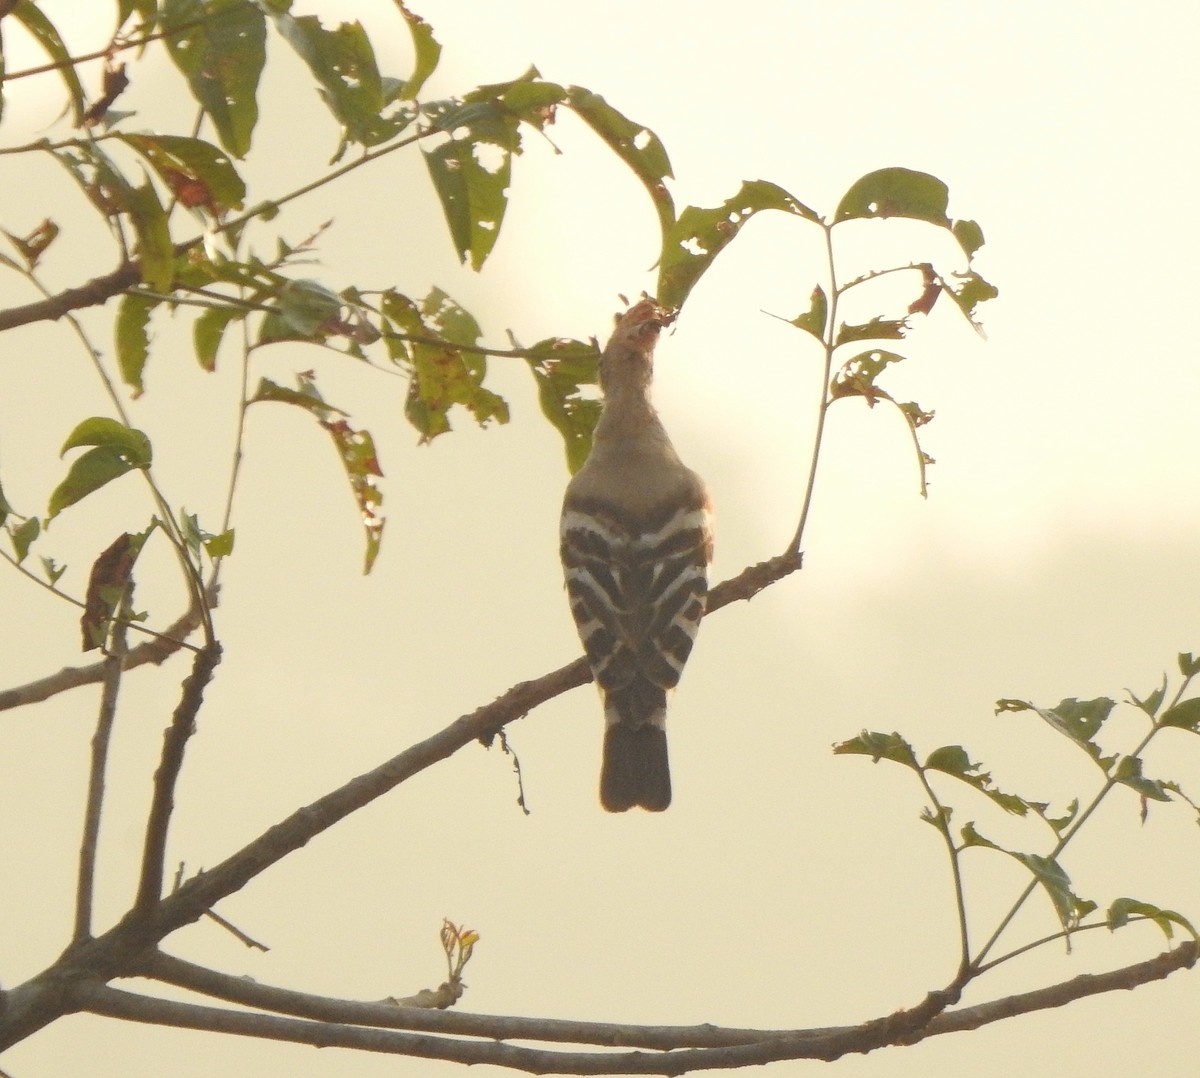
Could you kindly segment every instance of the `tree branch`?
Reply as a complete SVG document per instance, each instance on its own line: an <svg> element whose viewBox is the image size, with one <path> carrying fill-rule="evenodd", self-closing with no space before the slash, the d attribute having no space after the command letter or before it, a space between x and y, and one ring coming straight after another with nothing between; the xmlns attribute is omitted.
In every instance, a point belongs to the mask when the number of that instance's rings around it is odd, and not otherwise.
<svg viewBox="0 0 1200 1078"><path fill-rule="evenodd" d="M104 304L110 299L141 280L141 268L136 262L125 261L109 274L96 277L82 285L29 304L0 310L0 331L40 321L56 320L77 309Z"/></svg>
<svg viewBox="0 0 1200 1078"><path fill-rule="evenodd" d="M107 662L102 661L79 667L66 667L55 673L9 690L0 691L0 711L40 702L69 689L103 681ZM203 619L198 607L194 606L153 638L138 645L127 652L123 665L125 671L147 663L159 665L186 645L183 640L199 627ZM209 588L206 599L210 607L217 605L217 589ZM134 624L135 629L143 628Z"/></svg>
<svg viewBox="0 0 1200 1078"><path fill-rule="evenodd" d="M174 805L174 790L182 765L186 744L195 729L195 720L203 700L203 694L221 658L221 647L214 641L195 655L191 673L183 684L182 695L164 735L164 747L154 779L154 788L147 824L140 880L133 912L146 914L161 897L168 826Z"/></svg>
<svg viewBox="0 0 1200 1078"><path fill-rule="evenodd" d="M215 987L212 978L228 983L237 1002L310 1013L309 1020L161 1000L90 983L71 992L73 1009L128 1020L327 1047L331 1046L463 1063L489 1063L533 1073L679 1075L691 1070L730 1069L788 1059L833 1059L890 1045L911 1044L931 1036L973 1029L1020 1014L1055 1007L1103 992L1132 989L1196 964L1198 946L1192 940L1154 958L1103 974L1086 974L1052 986L937 1015L922 1025L927 1013L943 1005L945 993L932 993L921 1006L856 1026L797 1030L727 1030L708 1025L688 1027L641 1027L421 1011L384 1004L320 999L204 971L196 978L189 963L157 955L146 969L179 974L166 979L192 987ZM511 1039L651 1047L658 1052L562 1052L497 1043ZM454 1034L454 1038L397 1031L395 1027L430 1029ZM484 1043L459 1039L465 1035L486 1038Z"/></svg>

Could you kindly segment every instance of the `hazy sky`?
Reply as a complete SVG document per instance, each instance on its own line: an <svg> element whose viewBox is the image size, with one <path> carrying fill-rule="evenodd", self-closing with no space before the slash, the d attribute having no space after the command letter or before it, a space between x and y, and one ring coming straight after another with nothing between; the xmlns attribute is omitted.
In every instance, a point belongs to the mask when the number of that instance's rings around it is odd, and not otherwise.
<svg viewBox="0 0 1200 1078"><path fill-rule="evenodd" d="M912 1004L953 976L957 942L948 869L913 775L828 751L863 728L902 731L921 750L961 743L1007 788L1059 806L1095 791L1096 769L1033 716L991 714L997 697L1057 700L1150 691L1179 650L1200 650L1198 370L1191 334L1198 230L1194 211L1197 12L1181 4L683 3L418 2L446 51L426 94L447 95L517 76L533 61L548 79L587 86L658 133L673 158L677 206L723 202L744 178L769 178L825 214L860 174L894 164L931 172L950 185L952 216L978 219L988 239L977 266L1002 294L983 310L987 342L939 304L889 389L938 413L923 442L937 462L922 501L906 432L896 414L849 400L832 409L801 573L706 622L670 715L675 802L665 815L605 816L596 802L602 711L590 687L557 699L512 727L532 816L520 814L509 759L475 745L412 781L269 872L219 910L272 950L258 955L207 923L171 937L173 953L264 982L359 999L404 995L442 980L436 929L444 915L481 931L464 1010L629 1021L796 1027L856 1023ZM482 433L463 415L455 432L422 449L402 415L404 382L315 349L285 345L254 357L254 372L285 381L304 369L379 442L389 522L376 572L361 578L361 532L335 458L316 426L282 408L253 414L218 627L226 651L181 783L170 860L210 866L279 818L508 689L573 659L579 650L562 591L556 528L566 465L522 364L492 365L514 421ZM333 218L310 274L332 287L445 288L478 316L492 342L606 334L619 299L652 286L658 231L645 193L588 130L564 115L546 141L527 135L499 245L481 276L458 267L420 160L397 154L289 207L276 225L294 243ZM659 350L658 404L682 456L708 479L718 509L717 580L778 552L796 526L819 381L819 356L778 319L803 310L819 265L816 230L764 215L720 258ZM0 719L0 981L11 987L53 960L69 931L75 851L96 692L83 689ZM1199 1043L1195 973L1165 983L835 1065L852 1078L1192 1072ZM12 1076L443 1075L450 1067L127 1026L81 1017L57 1024L0 1061ZM184 317L160 320L146 395L129 407L156 444L156 473L178 505L218 521L232 447L237 355L224 352L215 376L197 370ZM106 403L64 325L9 332L0 347L0 471L9 500L27 513L45 504L66 431ZM1102 904L1127 894L1200 918L1196 822L1185 806L1154 806L1144 827L1133 795L1112 798L1064 861L1080 893ZM155 757L184 666L127 677L104 838L99 917L118 916L128 899ZM247 171L253 201L315 177L337 140L306 74L274 39L262 123ZM45 262L49 284L64 289L112 267L112 253L52 163L5 157L0 226L21 235L52 215L66 231ZM78 662L76 613L8 571L0 583L10 638L0 653L0 689ZM1164 945L1156 929L1141 926L1009 962L968 990L967 1004L1147 958ZM44 552L72 566L63 584L81 592L88 564L122 529L142 528L151 510L134 484L116 485L54 522ZM185 131L192 115L177 74L158 61L133 68L131 124ZM985 938L1027 879L1002 856L978 850L966 863L975 937ZM389 2L296 3L297 11L364 20L391 75L408 71L408 38ZM1045 852L1043 833L947 786L956 819L1023 850ZM1146 760L1146 771L1200 793L1198 744L1181 733ZM1 135L6 146L40 135L62 106L16 95ZM138 596L159 625L178 614L180 593L160 551ZM1014 925L1011 947L1055 930L1044 900ZM1120 712L1106 747L1129 749L1138 725ZM84 319L105 348L111 311ZM65 31L77 5L42 4ZM77 48L103 43L74 23ZM9 281L4 306L32 298Z"/></svg>

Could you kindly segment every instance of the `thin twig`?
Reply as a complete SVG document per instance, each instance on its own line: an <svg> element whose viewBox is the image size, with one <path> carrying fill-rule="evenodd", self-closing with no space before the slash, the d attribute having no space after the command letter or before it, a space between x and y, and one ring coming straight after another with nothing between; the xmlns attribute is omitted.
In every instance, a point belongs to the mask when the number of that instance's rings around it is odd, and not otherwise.
<svg viewBox="0 0 1200 1078"><path fill-rule="evenodd" d="M209 644L195 655L191 675L184 681L180 701L164 734L164 744L158 768L155 773L153 794L147 821L140 880L134 907L135 913L146 914L162 896L167 834L174 803L175 786L182 767L185 747L195 728L196 716L202 703L204 691L210 681L221 656L221 646L214 642Z"/></svg>
<svg viewBox="0 0 1200 1078"><path fill-rule="evenodd" d="M91 938L95 871L100 825L105 792L105 782L108 754L126 653L126 618L119 616L113 622L108 654L103 661L104 674L99 714L92 742L92 751L77 883L73 943ZM127 615L129 607L128 591L118 610L118 615Z"/></svg>

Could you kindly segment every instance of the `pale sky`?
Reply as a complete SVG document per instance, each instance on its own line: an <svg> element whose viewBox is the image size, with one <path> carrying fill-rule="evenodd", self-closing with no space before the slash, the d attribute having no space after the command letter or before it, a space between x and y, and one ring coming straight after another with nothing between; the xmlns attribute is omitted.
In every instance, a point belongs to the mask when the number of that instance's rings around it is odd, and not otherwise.
<svg viewBox="0 0 1200 1078"><path fill-rule="evenodd" d="M426 96L458 94L537 65L547 79L590 87L662 137L674 164L676 205L720 203L745 179L769 178L824 214L859 175L892 164L934 173L950 186L950 215L979 220L988 241L976 263L1001 296L983 309L984 342L942 303L910 339L913 357L886 386L938 413L923 439L936 464L922 501L907 434L896 414L849 400L832 409L801 573L706 622L670 713L675 802L665 815L604 815L596 799L603 714L591 687L562 696L510 728L533 815L522 816L508 758L473 745L358 814L223 903L219 911L272 950L252 953L209 923L170 938L171 953L264 982L353 999L406 995L443 979L437 929L444 915L480 931L462 1010L603 1020L794 1027L857 1023L914 1004L953 975L957 944L948 867L912 774L829 750L863 728L902 731L921 752L960 743L1006 788L1059 806L1095 791L1097 771L1035 716L991 714L1001 696L1040 702L1149 692L1180 650L1200 651L1198 371L1193 340L1198 12L1183 4L693 3L464 4L417 2L445 49ZM557 516L567 474L558 437L540 416L525 364L494 361L494 387L511 401L513 423L481 433L464 414L453 433L422 449L402 416L404 382L312 348L286 345L255 355L253 371L283 381L314 368L324 395L377 438L389 521L375 573L361 577L361 532L335 456L309 417L264 407L253 413L217 630L227 651L188 754L171 841L170 863L210 866L283 816L505 691L578 655L557 561ZM497 250L480 276L458 267L421 161L398 153L288 207L275 224L294 243L333 218L309 275L332 287L446 288L478 317L492 342L606 334L620 300L653 286L658 229L643 190L588 130L564 114L546 142L527 134ZM716 581L780 551L796 525L818 387L819 357L783 323L807 306L820 234L780 215L763 215L716 263L659 349L658 403L683 458L708 479L717 508ZM68 938L82 794L98 693L86 688L0 717L0 982L11 987L50 963ZM1199 1042L1196 973L834 1066L839 1078L1193 1073ZM241 1074L343 1078L456 1073L447 1065L304 1049L73 1017L7 1053L0 1067L17 1078ZM185 316L160 320L145 396L129 406L156 446L156 474L179 506L219 520L232 443L238 356L224 351L215 376L196 368ZM0 352L0 477L14 506L37 512L60 475L64 434L106 404L65 325L6 333ZM1112 799L1064 860L1079 893L1102 905L1127 894L1200 919L1196 821L1185 805L1155 805L1143 827L1134 794ZM150 777L184 664L125 679L104 839L99 918L118 916L130 895ZM307 75L273 38L260 129L246 170L252 202L317 176L337 140ZM0 226L21 235L52 215L65 230L44 263L48 283L63 289L112 268L112 253L53 163L5 156ZM0 689L79 662L76 613L9 571L0 573L10 643L0 651ZM1164 947L1156 928L1141 925L1012 961L968 988L969 1004L1149 958ZM121 530L142 528L151 510L134 483L116 484L55 521L41 551L71 566L63 585L82 592L88 564ZM129 125L185 130L192 115L178 75L158 61L133 68ZM1028 878L996 853L965 857L974 935L984 939ZM365 21L389 75L408 72L408 37L387 0L297 4L297 11ZM956 819L1027 852L1045 852L1044 833L947 784ZM1200 745L1180 732L1147 757L1146 771L1200 795ZM179 590L159 549L138 597L159 626L179 613ZM3 144L40 137L61 106L14 95ZM1011 947L1055 930L1053 911L1040 900L1014 925ZM1129 749L1138 726L1120 711L1105 746ZM112 311L84 319L106 349ZM42 4L65 31L75 3ZM33 298L7 277L4 307ZM771 1074L804 1074L817 1064L782 1063ZM76 24L75 47L103 44Z"/></svg>

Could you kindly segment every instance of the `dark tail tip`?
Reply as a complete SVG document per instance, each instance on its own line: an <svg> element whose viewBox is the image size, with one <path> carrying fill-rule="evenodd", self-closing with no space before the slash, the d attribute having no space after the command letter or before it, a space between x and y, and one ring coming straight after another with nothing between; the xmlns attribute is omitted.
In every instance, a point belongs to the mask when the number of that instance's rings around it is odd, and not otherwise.
<svg viewBox="0 0 1200 1078"><path fill-rule="evenodd" d="M622 724L608 726L605 736L600 788L601 803L608 812L623 812L635 806L654 812L666 810L671 801L671 787L665 730L648 724L637 727Z"/></svg>

